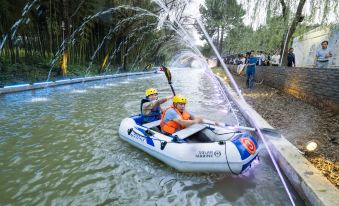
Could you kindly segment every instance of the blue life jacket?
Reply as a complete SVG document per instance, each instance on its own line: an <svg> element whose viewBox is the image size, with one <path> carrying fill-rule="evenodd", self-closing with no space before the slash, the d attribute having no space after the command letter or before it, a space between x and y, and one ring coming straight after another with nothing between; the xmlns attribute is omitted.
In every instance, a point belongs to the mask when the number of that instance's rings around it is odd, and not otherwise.
<svg viewBox="0 0 339 206"><path fill-rule="evenodd" d="M141 100L140 109L142 118L142 122L145 123L152 122L158 120L162 119L161 118L161 110L160 105L152 109L150 114L146 115L143 114L143 104L147 102L151 102L150 101L148 98L144 98Z"/></svg>

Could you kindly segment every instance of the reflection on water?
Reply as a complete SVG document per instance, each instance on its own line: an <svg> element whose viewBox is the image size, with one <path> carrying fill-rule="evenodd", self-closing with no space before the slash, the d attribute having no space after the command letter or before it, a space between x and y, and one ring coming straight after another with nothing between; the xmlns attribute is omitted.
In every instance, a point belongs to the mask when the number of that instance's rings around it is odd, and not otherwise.
<svg viewBox="0 0 339 206"><path fill-rule="evenodd" d="M264 150L262 150L260 162L243 175L238 176L216 173L180 173L118 138L117 131L121 120L125 117L139 112L140 102L146 88L151 87L158 88L160 96L169 96L171 92L164 75L152 75L145 78L131 77L57 87L40 90L8 94L0 96L0 192L0 205L94 205L98 204L119 205L270 205L289 205L288 198ZM230 123L235 123L226 105L202 70L184 71L172 71L173 85L176 91L187 96L190 101L186 108L195 114Z"/></svg>
<svg viewBox="0 0 339 206"><path fill-rule="evenodd" d="M79 89L75 89L70 92L72 93L85 93L88 91Z"/></svg>
<svg viewBox="0 0 339 206"><path fill-rule="evenodd" d="M48 98L46 97L35 97L31 99L31 102L44 102L48 101Z"/></svg>
<svg viewBox="0 0 339 206"><path fill-rule="evenodd" d="M106 87L103 85L96 85L90 88L97 89L104 89Z"/></svg>

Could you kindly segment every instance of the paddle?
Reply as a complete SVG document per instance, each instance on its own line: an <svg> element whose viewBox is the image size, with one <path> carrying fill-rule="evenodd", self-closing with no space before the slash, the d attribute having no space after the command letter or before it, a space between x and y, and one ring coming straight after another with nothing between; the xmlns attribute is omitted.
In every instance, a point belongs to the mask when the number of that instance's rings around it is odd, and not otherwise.
<svg viewBox="0 0 339 206"><path fill-rule="evenodd" d="M162 72L163 70L168 81L168 85L169 84L171 89L174 96L176 95L172 85L171 78L171 74L169 69L162 65L161 65L160 69Z"/></svg>
<svg viewBox="0 0 339 206"><path fill-rule="evenodd" d="M203 122L204 124L213 125L219 126L225 128L233 130L242 130L253 131L257 131L257 129L252 127L238 126L229 125L225 123L222 123L218 122L217 121L217 125L216 124L216 122L211 121L209 120L203 119ZM271 134L269 135L277 136L281 136L281 135L278 130L271 128L259 128L262 133Z"/></svg>
<svg viewBox="0 0 339 206"><path fill-rule="evenodd" d="M153 64L147 64L144 69L145 71L151 69L152 65Z"/></svg>

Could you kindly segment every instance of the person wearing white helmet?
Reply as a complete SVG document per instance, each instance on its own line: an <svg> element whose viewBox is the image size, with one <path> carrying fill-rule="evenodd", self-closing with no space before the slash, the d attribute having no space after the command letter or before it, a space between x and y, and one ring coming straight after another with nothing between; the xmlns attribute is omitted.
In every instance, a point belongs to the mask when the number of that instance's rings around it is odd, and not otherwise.
<svg viewBox="0 0 339 206"><path fill-rule="evenodd" d="M162 119L161 118L162 109L161 109L160 105L164 103L168 100L172 98L174 96L171 96L159 99L158 97L158 93L157 89L153 88L147 88L145 92L145 98L142 99L140 107L142 119L143 123L147 123L152 122L158 120Z"/></svg>

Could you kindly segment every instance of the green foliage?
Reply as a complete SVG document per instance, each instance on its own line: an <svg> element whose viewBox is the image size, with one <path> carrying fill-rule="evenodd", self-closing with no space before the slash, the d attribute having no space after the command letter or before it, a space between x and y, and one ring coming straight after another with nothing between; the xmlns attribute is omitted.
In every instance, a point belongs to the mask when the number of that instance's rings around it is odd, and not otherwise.
<svg viewBox="0 0 339 206"><path fill-rule="evenodd" d="M239 24L239 19L246 14L245 13L245 12L237 2L236 0L221 1L217 0L206 0L205 2L205 6L200 6L200 11L206 23L211 27L215 27L222 26L231 27L236 25Z"/></svg>
<svg viewBox="0 0 339 206"><path fill-rule="evenodd" d="M280 0L274 0L266 1L262 0L248 1L241 1L242 8L237 5L235 1L228 1L206 0L205 6L200 9L203 16L204 23L210 35L214 37L215 45L221 42L216 35L221 33L217 30L221 27L225 29L226 38L223 44L224 53L242 53L251 50L262 50L267 52L271 52L281 50L288 30L290 29L290 33L286 47L289 47L294 37L301 36L306 32L318 25L313 24L321 19L321 26L327 26L328 19L335 17L338 21L339 15L338 11L339 5L339 0L311 0L306 2L310 4L309 11L305 8L302 14L297 12L299 7L303 8L304 1ZM241 18L244 14L243 7L252 14L250 27L243 26ZM257 28L258 19L266 19L265 25ZM298 23L298 15L306 15L302 24ZM208 48L203 48L206 54L211 50ZM230 10L226 12L227 8L234 8ZM227 12L229 17L225 18ZM236 19L235 23L231 22Z"/></svg>
<svg viewBox="0 0 339 206"><path fill-rule="evenodd" d="M1 75L0 76L0 87L7 85L38 82L47 80L46 79L46 73L48 73L49 69L49 65L45 63L32 64L30 65L19 63L11 64L5 61L4 60L1 64L2 64L2 70L0 70Z"/></svg>
<svg viewBox="0 0 339 206"><path fill-rule="evenodd" d="M236 0L221 1L217 0L205 0L205 6L201 6L200 9L203 18L203 22L208 31L209 35L211 35L218 47L220 53L223 53L223 49L225 37L227 38L225 42L230 42L230 36L233 36L232 31L233 30L242 26L242 17L244 16L245 12L237 2ZM203 51L204 54L210 53L210 49L205 48ZM200 32L204 39L204 34L200 31Z"/></svg>
<svg viewBox="0 0 339 206"><path fill-rule="evenodd" d="M226 49L232 53L244 53L251 50L260 50L268 52L273 52L279 49L281 42L283 39L283 33L285 29L282 25L283 19L282 17L274 17L268 20L267 25L260 27L258 30L254 31L251 27L247 27L243 25L236 27L230 31L230 35L228 36L228 40L225 45Z"/></svg>
<svg viewBox="0 0 339 206"><path fill-rule="evenodd" d="M37 72L32 76L28 74L30 70L24 68L35 68L43 73L45 78L51 68L53 78L60 74L60 61L64 49L69 53L68 64L69 76L95 74L105 72L111 72L143 69L145 62L154 63L154 62L163 63L168 60L174 50L180 46L166 48L167 42L173 42L175 35L173 31L166 28L156 29L158 20L153 15L162 12L156 4L148 0L137 1L133 0L60 0L56 1L50 0L44 0L36 1L29 11L23 15L22 11L26 5L31 4L34 0L0 0L0 22L0 34L14 35L13 39L8 38L0 54L1 62L0 76L8 78L17 79L13 76L24 76L30 79L35 79L41 72ZM182 16L181 1L166 1L168 6L178 13L177 17ZM22 20L15 33L11 28L18 19ZM106 67L102 67L105 57L108 61ZM104 15L95 15L102 11L106 11ZM127 4L130 7L119 7ZM66 43L62 46L64 39ZM16 65L20 65L21 69Z"/></svg>

